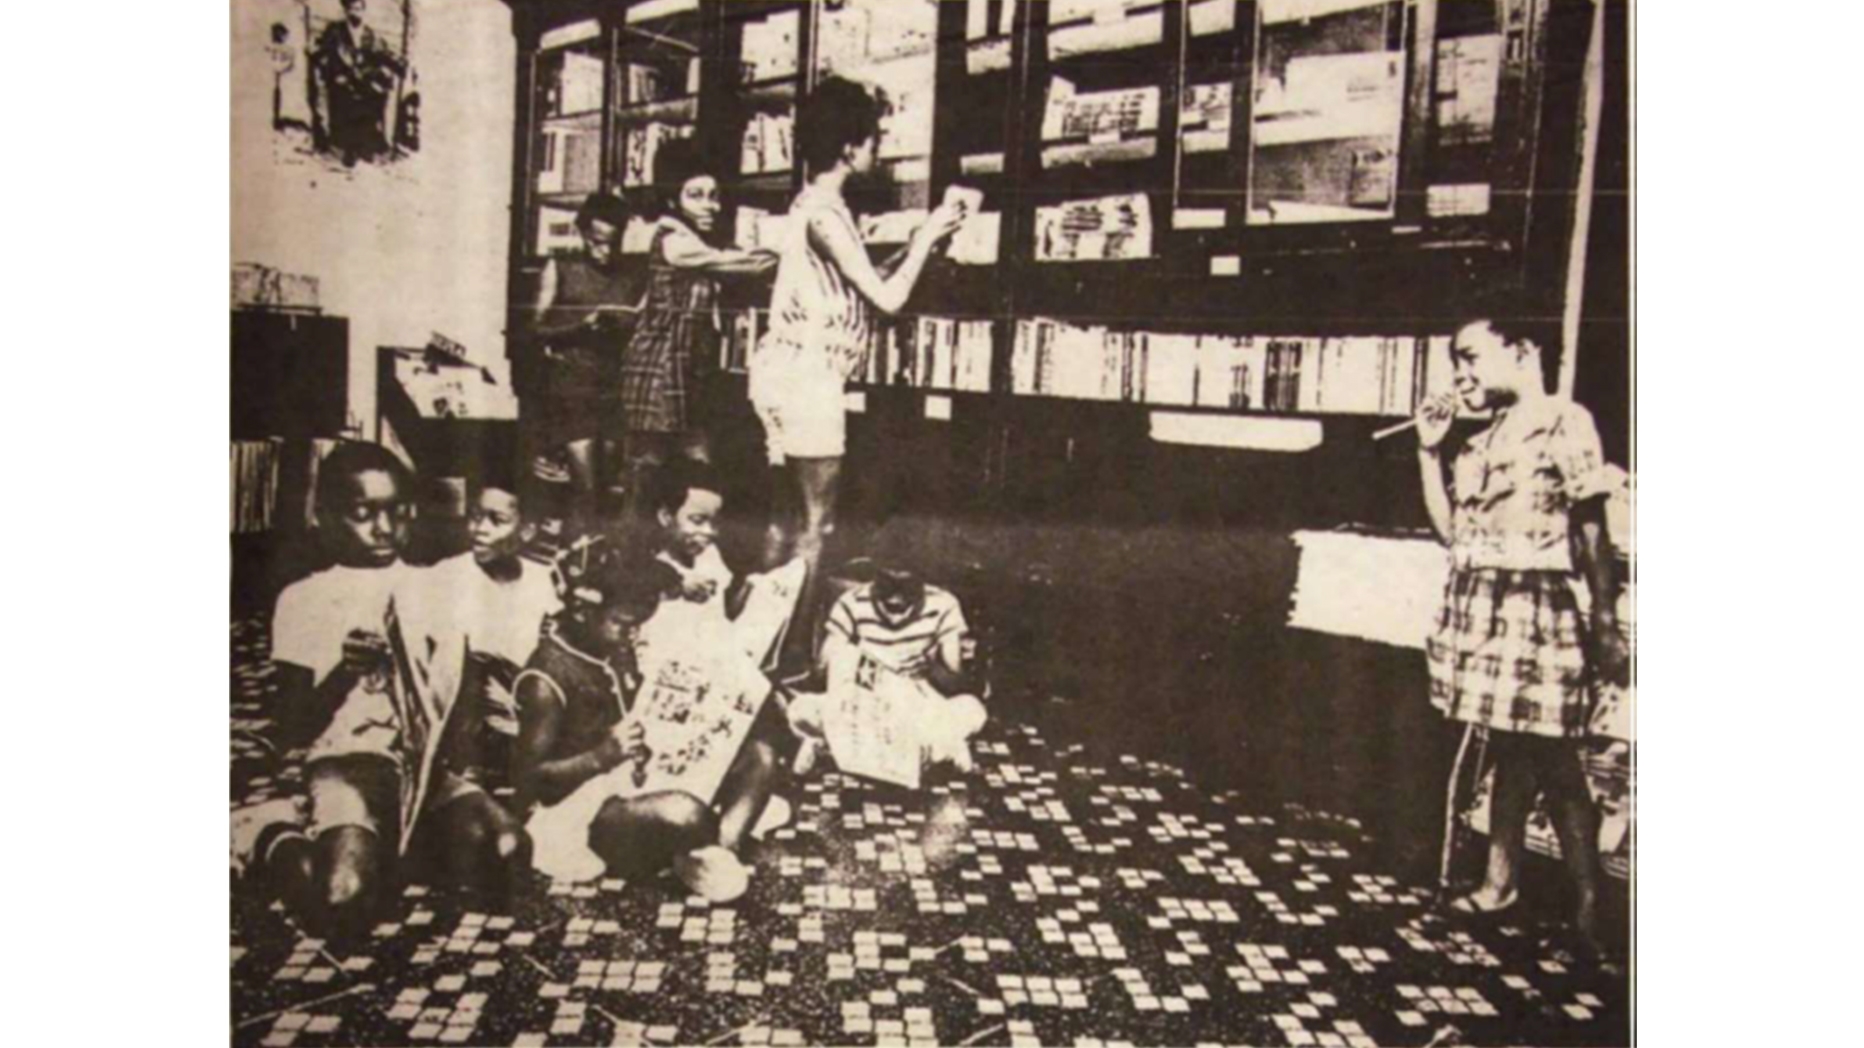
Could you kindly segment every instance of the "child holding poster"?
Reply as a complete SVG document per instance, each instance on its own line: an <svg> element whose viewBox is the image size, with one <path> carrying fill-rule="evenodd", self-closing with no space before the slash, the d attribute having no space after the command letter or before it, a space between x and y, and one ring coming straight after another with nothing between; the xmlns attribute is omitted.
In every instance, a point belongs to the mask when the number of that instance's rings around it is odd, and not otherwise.
<svg viewBox="0 0 1864 1048"><path fill-rule="evenodd" d="M591 568L571 594L570 606L519 676L516 691L521 726L514 770L520 811L528 811L537 869L557 879L579 881L604 875L647 877L668 866L689 890L715 902L735 899L745 891L750 873L736 854L769 801L778 765L773 747L749 736L770 689L756 669L736 676L673 649L657 651L640 642L641 627L681 590L678 575L659 562L610 560Z"/></svg>
<svg viewBox="0 0 1864 1048"><path fill-rule="evenodd" d="M968 629L960 602L949 591L928 584L895 553L878 557L873 581L843 594L829 614L821 659L829 682L826 694L800 697L789 706L791 724L804 739L795 768L806 775L820 743L825 740L842 770L917 788L921 764L948 763L965 772L973 767L968 740L984 727L988 714L966 669Z"/></svg>

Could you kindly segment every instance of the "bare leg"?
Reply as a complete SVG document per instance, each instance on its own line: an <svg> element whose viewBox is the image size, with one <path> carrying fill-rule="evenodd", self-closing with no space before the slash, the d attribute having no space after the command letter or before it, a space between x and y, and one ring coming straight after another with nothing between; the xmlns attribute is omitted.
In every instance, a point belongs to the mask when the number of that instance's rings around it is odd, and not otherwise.
<svg viewBox="0 0 1864 1048"><path fill-rule="evenodd" d="M723 802L718 819L718 844L734 852L739 852L745 838L761 816L775 788L780 761L773 743L759 738L750 738L745 744L720 787L719 795Z"/></svg>
<svg viewBox="0 0 1864 1048"><path fill-rule="evenodd" d="M667 461L667 434L655 432L629 431L627 438L628 476L623 513L623 523L631 525L645 516L647 494L655 476Z"/></svg>
<svg viewBox="0 0 1864 1048"><path fill-rule="evenodd" d="M463 794L428 814L431 823L422 831L429 836L428 858L436 864L435 875L469 888L485 891L508 899L517 882L517 873L530 865L530 841L521 824L484 791Z"/></svg>
<svg viewBox="0 0 1864 1048"><path fill-rule="evenodd" d="M716 842L718 835L717 821L708 807L689 794L665 792L625 799L615 798L606 802L590 826L590 847L618 877L645 878L668 866L673 857Z"/></svg>
<svg viewBox="0 0 1864 1048"><path fill-rule="evenodd" d="M1600 947L1598 914L1599 890L1598 818L1585 778L1577 747L1571 740L1535 739L1541 775L1567 873L1574 890L1574 932L1596 952Z"/></svg>
<svg viewBox="0 0 1864 1048"><path fill-rule="evenodd" d="M1492 910L1511 904L1518 892L1517 874L1524 848L1526 824L1538 786L1534 762L1523 744L1528 741L1505 732L1495 732L1490 743L1495 753L1494 781L1490 807L1490 842L1484 883L1469 897L1477 910Z"/></svg>
<svg viewBox="0 0 1864 1048"><path fill-rule="evenodd" d="M785 645L793 665L813 666L822 610L822 558L829 537L835 530L842 461L838 458L792 459L791 467L798 480L802 504L801 527L796 539L796 553L803 558L806 568L805 580L798 597L793 628Z"/></svg>
<svg viewBox="0 0 1864 1048"><path fill-rule="evenodd" d="M571 514L581 529L586 531L592 528L597 517L597 501L596 440L584 439L567 443L564 447L570 475L574 505Z"/></svg>
<svg viewBox="0 0 1864 1048"><path fill-rule="evenodd" d="M762 570L772 570L786 561L790 554L800 511L799 506L800 497L797 489L799 482L795 477L793 467L773 467L769 513L764 542Z"/></svg>
<svg viewBox="0 0 1864 1048"><path fill-rule="evenodd" d="M375 832L358 826L340 826L322 833L315 843L314 866L314 891L308 908L299 914L314 935L339 940L358 938L368 931L382 895L388 867L388 848Z"/></svg>

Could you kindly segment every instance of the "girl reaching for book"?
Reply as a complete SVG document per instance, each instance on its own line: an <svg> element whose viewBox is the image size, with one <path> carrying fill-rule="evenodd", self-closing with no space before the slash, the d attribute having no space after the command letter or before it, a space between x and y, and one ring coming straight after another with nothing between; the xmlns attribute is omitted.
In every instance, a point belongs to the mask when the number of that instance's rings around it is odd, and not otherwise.
<svg viewBox="0 0 1864 1048"><path fill-rule="evenodd" d="M670 139L661 145L654 158L654 182L665 189L650 249L648 286L642 311L623 356L620 389L631 470L630 493L643 491L647 473L676 456L709 462L711 453L705 394L708 380L716 371L721 339L718 305L722 279L760 276L774 271L779 256L771 249L743 250L718 245L722 208L717 173L690 139Z"/></svg>
<svg viewBox="0 0 1864 1048"><path fill-rule="evenodd" d="M1443 604L1426 647L1432 703L1449 718L1487 731L1495 765L1486 873L1479 887L1450 904L1456 912L1473 915L1505 911L1517 902L1526 823L1536 794L1545 794L1574 891L1573 931L1583 952L1600 959L1598 821L1581 764L1580 744L1588 731L1594 683L1627 676L1626 645L1615 618L1611 559L1605 547L1603 467L1598 433L1587 409L1544 392L1539 343L1525 326L1486 317L1463 326L1452 343L1456 391L1426 403L1417 419L1424 496L1433 527L1450 548L1451 570ZM1462 441L1445 478L1443 451L1459 406L1492 413L1492 421ZM1582 613L1577 586L1590 590L1590 615Z"/></svg>
<svg viewBox="0 0 1864 1048"><path fill-rule="evenodd" d="M825 539L833 530L845 439L844 383L865 364L875 311L890 314L903 309L934 250L957 230L966 216L963 205L948 202L933 210L904 251L879 268L871 261L843 192L850 181L874 173L883 103L861 85L833 76L822 81L800 105L796 126L797 149L810 175L791 207L771 304L770 327L749 358L749 396L765 429L769 462L788 473L778 484L778 506L766 543L766 566L788 560L791 541L809 569L796 609L801 628L791 632L803 645L789 653L788 666L808 665L819 611L819 563Z"/></svg>

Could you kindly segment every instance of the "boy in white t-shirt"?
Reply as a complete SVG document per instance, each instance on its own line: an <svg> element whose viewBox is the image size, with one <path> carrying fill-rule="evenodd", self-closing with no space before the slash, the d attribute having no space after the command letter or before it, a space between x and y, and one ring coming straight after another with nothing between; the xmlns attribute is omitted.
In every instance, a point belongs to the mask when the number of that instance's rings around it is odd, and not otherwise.
<svg viewBox="0 0 1864 1048"><path fill-rule="evenodd" d="M496 772L509 766L509 742L518 735L517 711L511 695L515 678L537 647L547 618L561 610L560 583L552 567L521 555L535 535L536 525L512 472L488 465L469 478L468 494L470 549L433 565L422 584L440 602L464 636L468 661L462 689L462 734L471 736L476 751L473 761L477 768Z"/></svg>
<svg viewBox="0 0 1864 1048"><path fill-rule="evenodd" d="M305 757L308 823L284 801L234 813L235 866L257 863L313 934L338 937L358 935L368 927L400 856L402 777L419 771L403 767L400 721L385 681L395 671L384 630L391 603L415 658L425 660L438 687L452 692L462 668L444 663L464 654L454 632L422 586L421 571L401 563L414 513L412 474L400 460L379 445L349 442L323 459L315 493L319 537L333 556L332 566L286 588L278 599L272 627L273 653L279 680L279 725L283 750L310 744ZM504 877L528 862L528 845L521 826L482 792L464 787L442 760L433 772L423 831L452 876L467 884L508 885ZM455 695L435 695L443 727Z"/></svg>

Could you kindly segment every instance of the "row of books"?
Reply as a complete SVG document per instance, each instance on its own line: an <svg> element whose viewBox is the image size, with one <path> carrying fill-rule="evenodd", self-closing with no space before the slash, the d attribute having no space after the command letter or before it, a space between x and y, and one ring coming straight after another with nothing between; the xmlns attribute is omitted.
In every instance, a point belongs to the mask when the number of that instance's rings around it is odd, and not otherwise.
<svg viewBox="0 0 1864 1048"><path fill-rule="evenodd" d="M1019 395L1293 413L1404 416L1414 413L1426 398L1451 389L1452 371L1447 336L1264 337L1136 331L1043 318L1018 319L1011 346L1010 392ZM859 382L972 392L990 392L994 346L992 321L937 317L886 319L877 324ZM726 370L743 371L751 350L768 325L766 311L737 313L724 341L720 364Z"/></svg>
<svg viewBox="0 0 1864 1048"><path fill-rule="evenodd" d="M989 392L994 348L991 320L940 317L884 318L875 325L864 364L852 380L869 385L894 385L966 392ZM768 310L748 310L734 315L722 341L720 365L723 370L741 372L746 369L751 351L768 328Z"/></svg>
<svg viewBox="0 0 1864 1048"><path fill-rule="evenodd" d="M1042 318L1019 319L1012 342L1011 389L1014 394L1265 411L1403 416L1414 413L1424 399L1451 388L1450 340L1445 337L1261 337L1129 331Z"/></svg>
<svg viewBox="0 0 1864 1048"><path fill-rule="evenodd" d="M272 528L278 498L280 466L283 441L277 437L263 440L237 440L231 442L231 533L236 534L264 533Z"/></svg>

